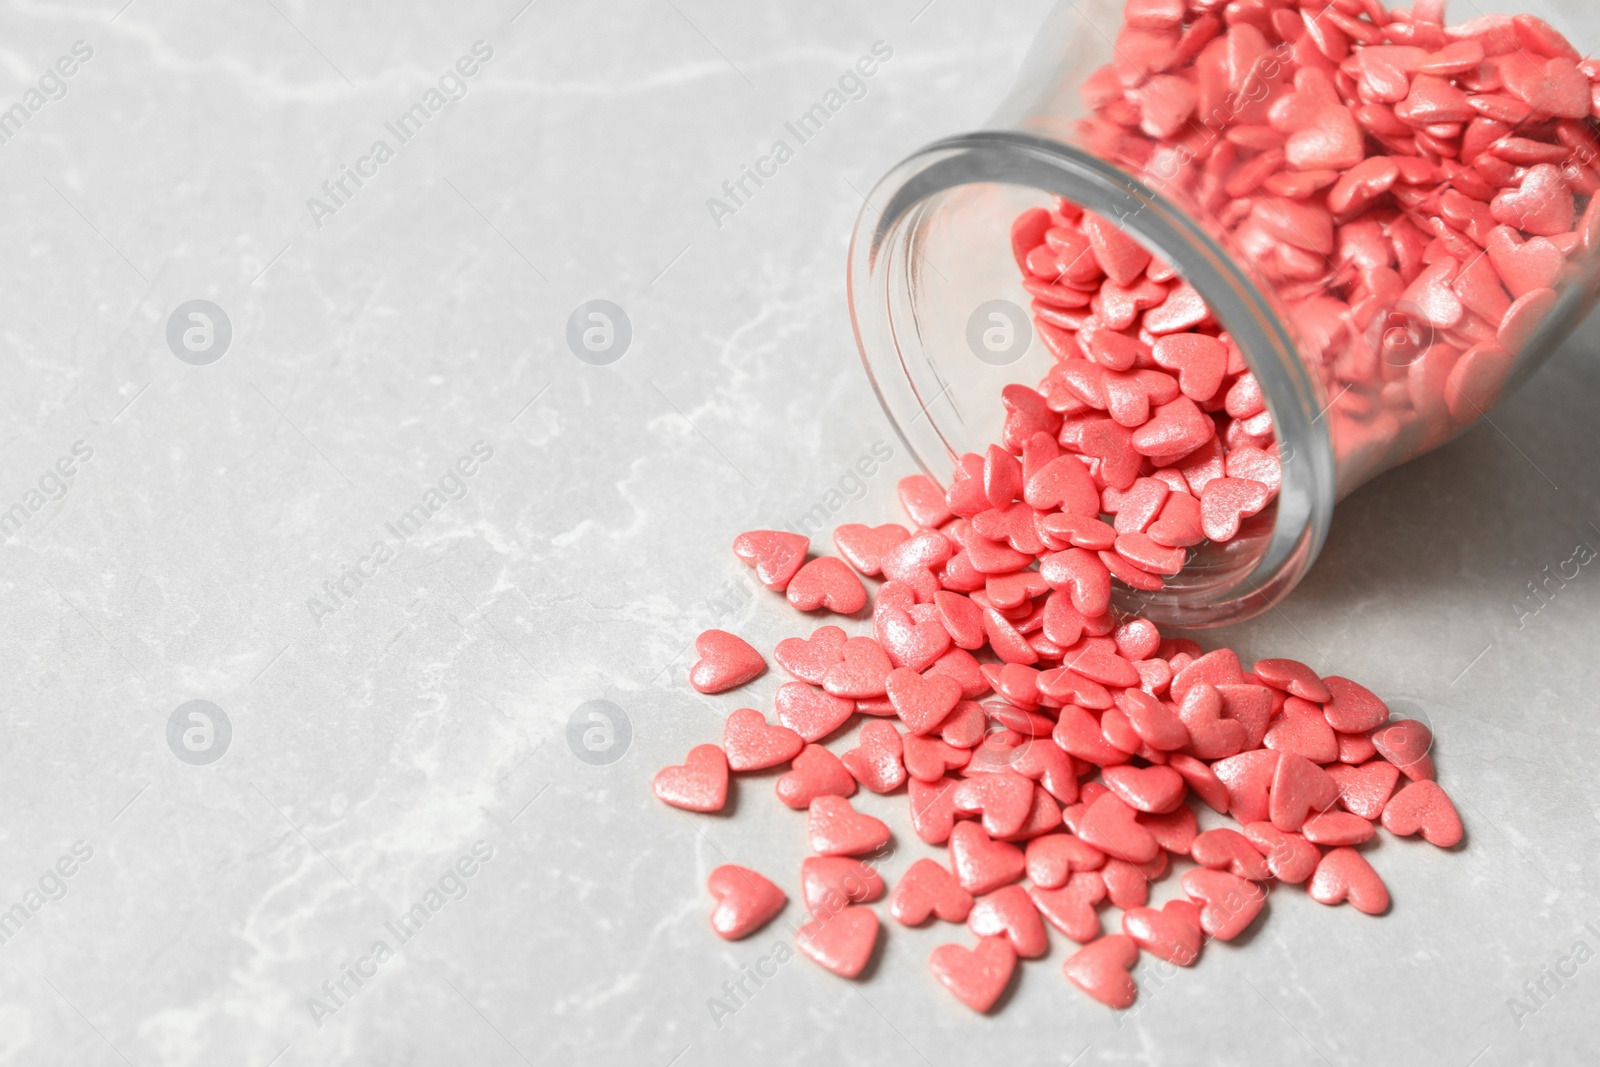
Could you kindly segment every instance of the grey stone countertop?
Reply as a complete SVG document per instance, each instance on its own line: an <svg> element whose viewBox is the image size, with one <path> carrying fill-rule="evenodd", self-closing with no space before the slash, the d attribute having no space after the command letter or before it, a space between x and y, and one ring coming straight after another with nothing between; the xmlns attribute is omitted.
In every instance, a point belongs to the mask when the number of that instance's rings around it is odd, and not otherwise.
<svg viewBox="0 0 1600 1067"><path fill-rule="evenodd" d="M1487 424L1345 500L1316 571L1279 609L1225 634L1244 656L1289 655L1356 678L1434 725L1439 769L1469 828L1459 851L1386 840L1375 856L1396 903L1379 921L1284 891L1245 942L1208 948L1200 966L1157 984L1144 960L1140 1009L1118 1016L1076 992L1058 972L1069 943L1024 968L1002 1012L982 1019L961 1008L927 973L928 951L965 931L892 929L867 981L846 983L802 960L785 962L729 1014L712 1007L796 922L804 821L772 798L770 776L739 781L728 814L693 818L652 800L649 780L746 702L768 707L777 672L734 694L702 699L686 686L690 641L715 622L766 648L804 626L730 555L731 537L828 503L836 522L898 520L894 481L915 468L876 404L856 357L843 292L845 243L866 189L916 145L980 124L1002 94L1047 6L954 0L792 4L666 0L317 4L302 0L14 2L4 6L0 66L3 322L0 452L3 759L0 803L0 1062L31 1065L575 1064L1436 1064L1593 1063L1600 961L1596 674L1600 576L1588 566L1531 616L1526 586L1600 538L1594 439L1600 333L1589 326ZM724 944L707 930L706 872L728 859L768 872L792 893L782 919L747 942ZM892 51L858 93L730 215L706 206L879 41ZM611 300L631 324L623 358L604 366L573 358L566 323L587 300ZM861 801L897 827L890 880L925 850L895 797ZM595 699L620 709L602 755L580 743ZM859 483L847 475L873 449L892 453Z"/></svg>

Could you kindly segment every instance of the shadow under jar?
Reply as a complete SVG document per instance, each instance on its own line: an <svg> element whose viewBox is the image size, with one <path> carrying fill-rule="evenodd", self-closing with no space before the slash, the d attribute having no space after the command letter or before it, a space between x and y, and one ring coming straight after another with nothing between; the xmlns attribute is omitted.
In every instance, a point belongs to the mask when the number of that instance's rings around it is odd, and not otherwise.
<svg viewBox="0 0 1600 1067"><path fill-rule="evenodd" d="M963 457L1006 440L1006 386L1030 386L1055 410L1069 452L1086 424L1110 419L1094 376L1177 369L1154 362L1155 343L1177 329L1223 340L1232 363L1221 391L1196 403L1216 427L1213 448L1259 447L1277 458L1277 493L1231 537L1192 544L1180 572L1141 592L1117 582L1117 605L1163 624L1201 627L1250 617L1282 599L1310 569L1326 537L1335 502L1377 474L1448 441L1533 372L1590 309L1600 288L1595 251L1600 241L1600 64L1581 57L1600 40L1600 6L1553 0L1452 24L1438 3L1388 11L1374 0L1233 3L1093 0L1058 5L1033 45L1016 86L984 130L929 144L892 169L868 197L851 240L848 287L855 333L872 385L922 468L946 485ZM1125 235L1153 257L1137 278L1112 278L1078 249L1090 222ZM1099 360L1094 334L1114 327L1135 353L1133 366ZM1185 456L1143 455L1139 472L1181 487ZM1243 375L1260 395L1251 417L1230 415L1227 395ZM1165 313L1152 300L1195 298L1204 302L1204 319ZM1126 322L1130 290L1145 288L1132 322ZM1109 280L1122 309L1105 310ZM1103 488L1099 460L1085 456Z"/></svg>

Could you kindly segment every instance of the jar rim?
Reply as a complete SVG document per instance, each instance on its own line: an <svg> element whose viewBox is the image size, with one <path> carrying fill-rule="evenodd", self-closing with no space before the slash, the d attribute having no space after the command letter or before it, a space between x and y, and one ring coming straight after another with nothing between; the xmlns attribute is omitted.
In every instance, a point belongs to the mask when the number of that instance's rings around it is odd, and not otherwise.
<svg viewBox="0 0 1600 1067"><path fill-rule="evenodd" d="M956 455L932 410L941 382L937 357L915 326L916 294L895 291L917 287L916 240L949 191L982 184L1016 186L1063 198L1109 219L1170 265L1197 291L1227 330L1260 383L1279 443L1282 475L1270 533L1252 543L1253 559L1232 558L1223 566L1151 594L1119 589L1117 606L1163 624L1200 628L1245 619L1273 607L1305 575L1326 540L1336 496L1336 475L1322 383L1301 358L1282 307L1184 207L1123 169L1072 144L1018 132L994 130L948 137L918 150L889 171L865 199L851 239L847 282L853 330L870 382L901 439L923 469L944 483ZM997 219L995 238L1009 251L1009 219ZM946 354L957 347L944 337Z"/></svg>

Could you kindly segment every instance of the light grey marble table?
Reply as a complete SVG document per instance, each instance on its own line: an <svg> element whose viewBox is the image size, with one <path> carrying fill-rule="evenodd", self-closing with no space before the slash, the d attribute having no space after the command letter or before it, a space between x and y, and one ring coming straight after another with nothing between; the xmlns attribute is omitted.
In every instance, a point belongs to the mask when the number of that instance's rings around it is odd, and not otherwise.
<svg viewBox="0 0 1600 1067"><path fill-rule="evenodd" d="M1284 606L1228 635L1246 655L1287 654L1357 677L1435 726L1438 763L1470 829L1458 853L1392 840L1376 852L1396 905L1381 922L1282 892L1248 943L1211 947L1195 970L1159 983L1145 961L1140 1010L1116 1017L1064 983L1060 938L991 1019L961 1011L926 973L926 953L957 931L892 929L868 980L851 985L801 961L765 964L800 905L751 941L726 945L707 933L704 874L731 859L794 884L803 829L762 778L740 782L730 814L690 818L650 799L650 775L779 684L771 674L742 694L701 699L685 686L688 642L715 622L768 647L798 623L727 551L739 529L786 523L821 502L841 521L897 519L893 482L913 469L858 368L843 295L844 246L864 191L903 153L937 136L978 125L1002 93L1046 5L947 0L773 5L661 0L327 5L288 0L7 4L0 77L4 390L0 390L0 661L6 736L0 790L0 1060L24 1065L916 1063L1500 1064L1594 1061L1600 962L1574 962L1575 941L1600 950L1595 691L1600 575L1587 566L1535 615L1518 611L1530 583L1600 537L1594 437L1600 338L1589 329L1486 425L1342 503L1322 562ZM893 53L822 128L730 212L707 206L878 43ZM568 316L591 299L623 308L632 334L615 363L584 363L568 349ZM866 802L900 829L891 878L922 853L895 799ZM773 976L731 1003L725 987L759 964ZM876 448L893 454L859 484L848 471ZM609 731L582 706L597 699L616 707Z"/></svg>

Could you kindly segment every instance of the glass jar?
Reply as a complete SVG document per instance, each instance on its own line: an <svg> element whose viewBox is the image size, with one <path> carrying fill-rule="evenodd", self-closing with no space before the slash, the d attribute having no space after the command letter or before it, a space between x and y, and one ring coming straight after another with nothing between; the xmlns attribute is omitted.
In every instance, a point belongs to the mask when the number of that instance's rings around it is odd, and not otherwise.
<svg viewBox="0 0 1600 1067"><path fill-rule="evenodd" d="M1040 31L1015 87L984 130L945 139L917 151L891 170L868 197L852 237L847 281L854 329L870 379L892 421L923 469L947 485L956 459L1001 440L1007 384L1037 385L1056 361L1030 321L1028 295L1010 241L1012 220L1057 198L1112 221L1194 286L1259 383L1281 459L1281 488L1270 506L1227 542L1203 542L1159 592L1136 593L1119 585L1117 605L1163 624L1206 627L1257 614L1283 598L1306 575L1326 538L1335 502L1374 476L1443 443L1526 378L1579 322L1600 292L1593 116L1600 113L1591 64L1546 59L1562 50L1548 34L1551 25L1582 51L1600 43L1600 7L1577 0L1534 0L1539 22L1488 15L1443 29L1441 9L1421 3L1402 23L1371 0L1295 5L1133 0L1064 0ZM1353 159L1331 169L1260 158L1293 136L1272 128L1271 109L1287 96L1311 91L1290 79L1296 69L1319 67L1359 118L1364 156L1390 155L1407 176L1357 210L1327 211L1344 241L1346 223L1381 207L1384 219L1438 214L1444 190L1465 187L1482 202L1483 131L1470 119L1393 129L1398 111L1417 121L1418 109L1395 99L1382 76L1394 67L1447 66L1477 39L1486 57L1476 68L1433 77L1474 95L1512 96L1504 82L1529 55L1555 81L1577 65L1588 82L1592 111L1574 119L1568 86L1559 120L1537 107L1509 131L1542 136L1568 149L1552 164L1571 194L1571 231L1539 221L1517 236L1543 232L1560 247L1559 277L1516 298L1515 314L1488 321L1499 304L1455 321L1412 285L1357 271L1337 247L1316 270L1255 223L1263 175L1285 174L1273 187L1321 209L1335 169L1342 177ZM1486 226L1425 235L1433 267L1446 249L1479 271ZM1491 177L1522 191L1548 146L1509 164L1499 155L1485 162ZM1350 52L1352 34L1402 40L1412 51L1381 53L1370 73ZM1404 69L1400 91L1410 98L1425 71ZM1180 106L1162 110L1147 102L1175 88ZM1172 114L1196 94L1184 123L1172 130Z"/></svg>

